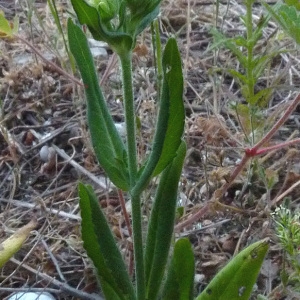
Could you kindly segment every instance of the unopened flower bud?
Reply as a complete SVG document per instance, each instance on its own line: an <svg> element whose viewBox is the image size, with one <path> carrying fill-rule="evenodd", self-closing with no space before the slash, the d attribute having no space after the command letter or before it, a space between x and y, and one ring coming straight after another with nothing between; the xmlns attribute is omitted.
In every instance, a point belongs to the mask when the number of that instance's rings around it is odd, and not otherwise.
<svg viewBox="0 0 300 300"><path fill-rule="evenodd" d="M90 3L93 6L97 8L100 14L102 21L109 21L115 17L118 14L119 10L119 1L117 0L91 0Z"/></svg>

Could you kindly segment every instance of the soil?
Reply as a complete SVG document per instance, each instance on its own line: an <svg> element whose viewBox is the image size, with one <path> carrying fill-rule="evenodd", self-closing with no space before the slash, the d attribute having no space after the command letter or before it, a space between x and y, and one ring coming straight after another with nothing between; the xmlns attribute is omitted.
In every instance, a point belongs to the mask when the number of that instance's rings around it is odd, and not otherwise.
<svg viewBox="0 0 300 300"><path fill-rule="evenodd" d="M0 188L0 240L7 238L18 228L36 218L39 224L17 254L0 271L0 298L4 299L13 292L31 290L49 292L58 299L92 299L99 290L92 266L84 250L80 236L80 215L77 185L79 181L93 185L129 266L132 258L132 245L120 206L118 191L111 185L98 165L92 149L85 117L85 100L78 72L74 72L64 46L64 42L46 1L18 1L0 0L0 8L11 21L16 16L20 23L18 37L0 39ZM299 146L295 144L253 159L235 180L219 202L214 202L215 193L227 181L244 154L244 150L251 147L246 116L234 110L234 105L246 103L242 95L239 84L227 70L231 69L242 70L233 54L227 48L214 48L211 28L216 25L228 38L246 34L240 18L245 12L243 1L220 1L218 11L214 0L167 0L163 2L160 18L160 29L163 45L169 36L176 35L182 56L185 85L184 97L186 112L185 138L188 145L188 152L179 188L178 203L183 212L176 222L176 237L187 236L192 243L196 259L195 294L201 292L216 273L233 255L252 242L265 238L270 239L270 248L251 298L256 300L259 293L271 299L300 299L294 285L283 288L280 275L283 268L284 257L274 229L271 212L288 198L290 210L298 211L300 170ZM263 136L283 113L297 94L299 82L298 50L292 41L282 34L274 22L270 21L255 52L287 50L275 55L256 85L256 91L272 86L272 93L267 102L256 112L261 123L257 135ZM149 142L153 134L156 111L155 75L150 31L146 31L138 39L133 61L136 104L136 112L142 126L138 134L140 160L149 148ZM101 53L95 59L102 87L115 122L122 128L123 116L120 69L111 50L107 45L101 45ZM299 108L296 109L266 147L284 142L299 135ZM64 33L71 10L69 1L56 1ZM264 14L263 8L257 1L253 9L253 21L257 23ZM209 210L191 222L187 221L209 203ZM152 189L144 203L146 219L151 199ZM269 189L268 180L274 180Z"/></svg>

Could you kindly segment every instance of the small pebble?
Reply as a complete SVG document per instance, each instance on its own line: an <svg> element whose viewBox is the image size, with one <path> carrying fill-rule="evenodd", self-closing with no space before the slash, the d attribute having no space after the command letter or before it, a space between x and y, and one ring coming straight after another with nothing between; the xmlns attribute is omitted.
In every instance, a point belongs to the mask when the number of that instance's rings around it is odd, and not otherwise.
<svg viewBox="0 0 300 300"><path fill-rule="evenodd" d="M40 150L40 159L45 162L48 162L49 160L48 156L49 154L49 147L46 145L44 145Z"/></svg>
<svg viewBox="0 0 300 300"><path fill-rule="evenodd" d="M46 146L48 145L44 145L40 150L40 157L42 161L47 162L51 161L55 156L55 150L51 147Z"/></svg>
<svg viewBox="0 0 300 300"><path fill-rule="evenodd" d="M46 292L36 293L38 292L18 292L9 297L8 300L55 300L55 298L50 294Z"/></svg>

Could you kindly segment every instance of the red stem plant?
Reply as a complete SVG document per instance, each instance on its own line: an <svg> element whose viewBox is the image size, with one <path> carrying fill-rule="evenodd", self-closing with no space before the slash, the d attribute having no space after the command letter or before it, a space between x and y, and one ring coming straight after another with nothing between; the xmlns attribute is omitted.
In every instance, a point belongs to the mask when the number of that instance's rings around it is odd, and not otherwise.
<svg viewBox="0 0 300 300"><path fill-rule="evenodd" d="M239 164L235 168L228 180L220 188L216 190L213 196L202 208L191 215L188 219L184 220L176 225L175 228L176 231L180 231L185 227L197 221L212 209L216 209L218 206L224 207L225 205L220 202L227 191L237 177L244 169L249 160L257 156L265 154L271 151L281 149L288 146L296 144L300 142L300 138L295 139L267 147L263 147L276 133L282 125L286 122L288 118L298 105L300 101L300 95L299 93L288 107L284 113L272 127L266 135L257 143L253 147L249 148L245 148L243 157Z"/></svg>

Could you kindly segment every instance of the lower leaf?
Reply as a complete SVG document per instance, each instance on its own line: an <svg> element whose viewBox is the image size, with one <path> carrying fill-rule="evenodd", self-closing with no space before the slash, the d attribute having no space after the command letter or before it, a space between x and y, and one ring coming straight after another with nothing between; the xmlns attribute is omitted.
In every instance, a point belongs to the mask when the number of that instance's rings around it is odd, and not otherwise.
<svg viewBox="0 0 300 300"><path fill-rule="evenodd" d="M164 287L162 299L165 300L189 300L193 299L193 292L194 276L195 264L193 251L190 243L188 239L185 238L178 240L175 244L173 256L170 264L168 273L166 281Z"/></svg>
<svg viewBox="0 0 300 300"><path fill-rule="evenodd" d="M146 295L149 300L156 299L159 291L167 262L168 259L170 246L173 234L177 197L178 184L181 173L186 151L186 144L182 142L177 152L177 155L172 162L163 172L160 179L155 198L148 227L148 230L145 253L145 266L146 288Z"/></svg>
<svg viewBox="0 0 300 300"><path fill-rule="evenodd" d="M105 217L100 208L97 197L90 186L86 186L80 183L79 188L80 204L82 221L81 228L83 243L88 255L94 264L104 294L107 300L135 300L134 290L124 262L113 235L109 227Z"/></svg>
<svg viewBox="0 0 300 300"><path fill-rule="evenodd" d="M243 250L230 261L214 278L200 295L195 300L223 300L227 299L234 300L248 300L250 296L265 256L269 247L268 240L259 241L249 246Z"/></svg>

